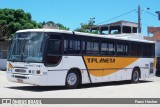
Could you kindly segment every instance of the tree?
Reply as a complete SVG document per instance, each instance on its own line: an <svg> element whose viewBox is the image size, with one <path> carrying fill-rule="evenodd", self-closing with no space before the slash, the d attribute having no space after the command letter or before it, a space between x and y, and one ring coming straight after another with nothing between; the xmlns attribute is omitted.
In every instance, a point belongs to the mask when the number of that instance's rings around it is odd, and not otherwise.
<svg viewBox="0 0 160 107"><path fill-rule="evenodd" d="M25 11L21 9L13 10L15 9L10 9L4 8L6 9L0 9L0 38L3 38L9 35L9 34L12 35L18 30L27 29L38 28L42 28L43 25L43 28L51 28L56 29L69 30L69 28L65 26L64 25L59 23L55 23L52 21L45 22L39 23L35 22L37 21L32 20L32 17L30 13L23 12Z"/></svg>
<svg viewBox="0 0 160 107"><path fill-rule="evenodd" d="M79 28L75 29L75 31L81 32L92 33L97 34L99 32L97 31L92 32L91 30L91 27L94 26L95 20L94 22L95 18L89 18L91 19L87 22L89 23L83 23L79 24L82 26Z"/></svg>
<svg viewBox="0 0 160 107"><path fill-rule="evenodd" d="M34 25L30 23L26 23L23 27L23 29L30 29L34 28Z"/></svg>
<svg viewBox="0 0 160 107"><path fill-rule="evenodd" d="M55 24L60 28L58 29L65 30L69 30L69 28L59 23Z"/></svg>
<svg viewBox="0 0 160 107"><path fill-rule="evenodd" d="M10 33L10 35L13 35L17 30L26 29L38 28L42 28L42 24L32 20L32 17L30 13L27 13L25 12L21 9L13 10L15 9L9 9L5 8L7 9L0 9L0 32L1 38L5 38L4 37L9 34L8 33L7 31L5 35L4 32L7 29ZM3 30L3 34L2 32Z"/></svg>

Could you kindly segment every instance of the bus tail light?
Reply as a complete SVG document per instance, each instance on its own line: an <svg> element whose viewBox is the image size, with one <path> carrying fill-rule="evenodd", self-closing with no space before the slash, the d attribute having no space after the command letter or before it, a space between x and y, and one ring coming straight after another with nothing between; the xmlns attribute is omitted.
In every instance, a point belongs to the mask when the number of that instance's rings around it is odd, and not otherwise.
<svg viewBox="0 0 160 107"><path fill-rule="evenodd" d="M154 69L153 71L154 64L152 63L150 63L150 74L153 73Z"/></svg>

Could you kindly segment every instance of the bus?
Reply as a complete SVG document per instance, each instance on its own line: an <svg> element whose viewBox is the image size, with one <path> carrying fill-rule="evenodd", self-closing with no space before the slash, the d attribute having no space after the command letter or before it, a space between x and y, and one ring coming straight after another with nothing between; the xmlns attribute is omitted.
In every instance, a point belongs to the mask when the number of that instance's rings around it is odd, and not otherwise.
<svg viewBox="0 0 160 107"><path fill-rule="evenodd" d="M58 30L50 29L27 29L25 30L21 30L16 32L14 36L10 50L7 62L7 72L6 72L8 80L14 82L23 83L41 86L65 86L68 88L76 88L82 84L102 83L103 82L117 81L130 80L134 83L138 83L140 79L144 79L149 78L155 76L155 67L156 63L155 52L155 42L151 41L144 40L140 34L122 34L104 35L83 33L71 31Z"/></svg>
<svg viewBox="0 0 160 107"><path fill-rule="evenodd" d="M160 75L160 41L156 41L155 45L155 49L156 63L157 63L156 66L156 75Z"/></svg>

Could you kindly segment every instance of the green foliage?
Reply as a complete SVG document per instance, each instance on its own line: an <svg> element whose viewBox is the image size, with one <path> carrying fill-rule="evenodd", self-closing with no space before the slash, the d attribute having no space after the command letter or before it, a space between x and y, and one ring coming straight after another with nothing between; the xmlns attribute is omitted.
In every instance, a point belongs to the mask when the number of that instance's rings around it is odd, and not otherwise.
<svg viewBox="0 0 160 107"><path fill-rule="evenodd" d="M38 28L42 28L42 26L46 26L51 28L55 28L59 29L58 28L62 30L68 30L70 29L62 24L58 23L56 23L52 22L54 21L49 21L45 23L46 22L38 23L36 21L32 20L32 17L30 13L23 12L25 11L21 9L14 10L16 9L10 9L6 8L4 9L0 9L0 38L5 38L9 36L10 34L10 37L13 37L13 35L17 30L28 29Z"/></svg>
<svg viewBox="0 0 160 107"><path fill-rule="evenodd" d="M89 33L90 31L90 27L88 23L86 23L88 24L84 23L79 24L81 25L81 27L76 29L75 31L82 32L84 32Z"/></svg>
<svg viewBox="0 0 160 107"><path fill-rule="evenodd" d="M0 20L0 25L6 25L7 23L7 21L5 20Z"/></svg>
<svg viewBox="0 0 160 107"><path fill-rule="evenodd" d="M26 23L23 27L23 29L30 29L34 28L34 24L30 23Z"/></svg>
<svg viewBox="0 0 160 107"><path fill-rule="evenodd" d="M26 29L38 28L42 28L42 24L41 23L37 23L37 22L32 20L31 21L32 17L30 13L26 13L21 9L13 10L15 9L9 9L5 8L7 9L0 9L0 32L1 34L4 30L4 28L8 30L7 34L10 33L10 35L13 35L17 30ZM3 36L0 38L5 37L6 34L3 33Z"/></svg>
<svg viewBox="0 0 160 107"><path fill-rule="evenodd" d="M95 18L89 18L91 19L87 22L89 23L83 23L79 24L82 26L79 28L75 29L75 31L88 33L97 34L98 34L98 31L91 31L91 27L94 26L95 20L94 22Z"/></svg>
<svg viewBox="0 0 160 107"><path fill-rule="evenodd" d="M68 30L70 29L65 26L59 23L55 24L59 27L59 29L64 30Z"/></svg>

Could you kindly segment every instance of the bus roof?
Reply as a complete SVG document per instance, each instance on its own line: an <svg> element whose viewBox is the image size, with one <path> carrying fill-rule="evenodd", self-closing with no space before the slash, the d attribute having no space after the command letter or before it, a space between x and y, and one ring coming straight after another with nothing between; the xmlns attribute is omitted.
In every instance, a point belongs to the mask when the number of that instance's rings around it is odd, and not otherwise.
<svg viewBox="0 0 160 107"><path fill-rule="evenodd" d="M130 33L126 34L128 33L122 34L114 34L106 35L94 34L86 33L71 31L64 30L54 29L27 29L23 30L20 30L15 33L30 32L53 32L60 33L73 34L85 36L95 37L102 38L115 39L122 40L131 41L144 42L151 43L155 43L155 41L151 41L147 40L144 39L142 34L136 33Z"/></svg>
<svg viewBox="0 0 160 107"><path fill-rule="evenodd" d="M15 33L29 32L56 32L59 33L57 32L62 33L74 34L72 33L74 32L65 30L51 29L27 29L23 30L20 30Z"/></svg>

